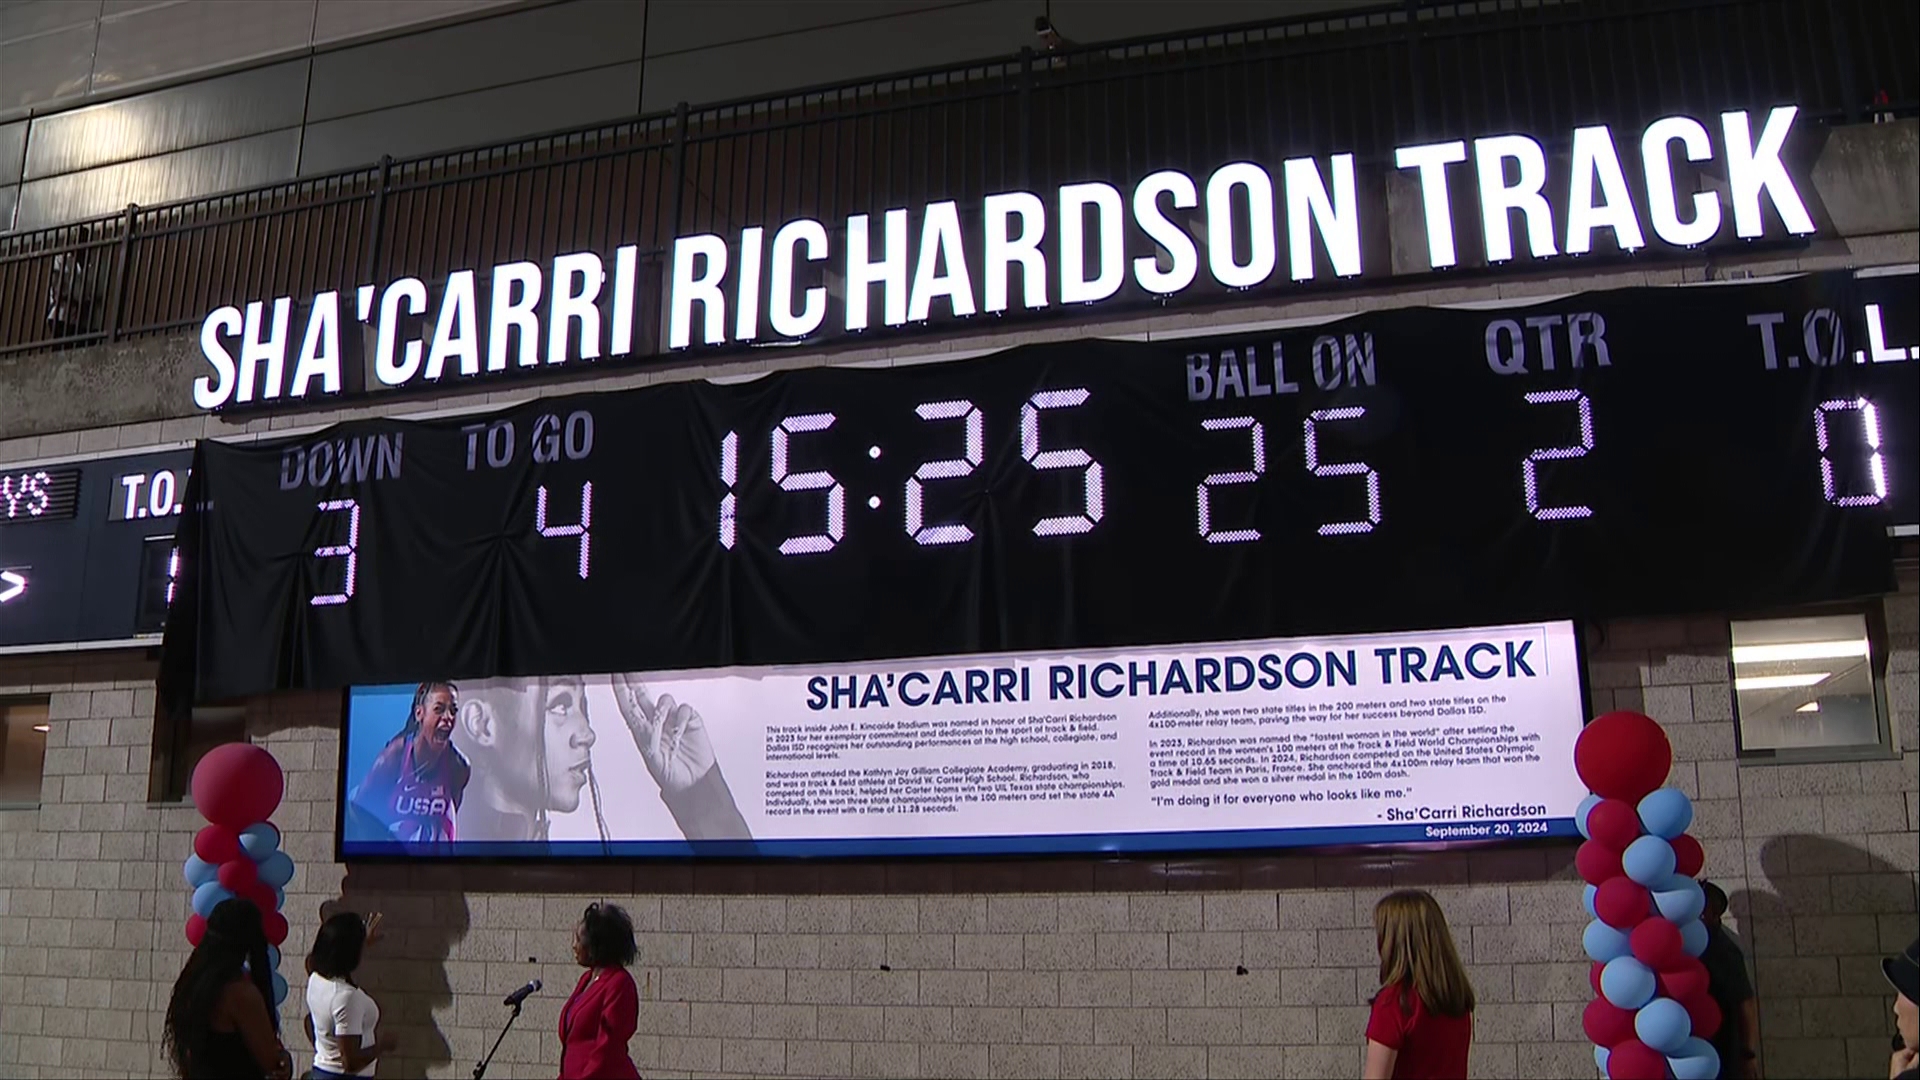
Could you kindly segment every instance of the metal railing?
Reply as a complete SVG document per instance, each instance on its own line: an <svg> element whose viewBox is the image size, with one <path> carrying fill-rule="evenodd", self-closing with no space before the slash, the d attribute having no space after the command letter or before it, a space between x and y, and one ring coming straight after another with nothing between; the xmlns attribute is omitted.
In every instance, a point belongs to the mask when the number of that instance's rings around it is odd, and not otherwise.
<svg viewBox="0 0 1920 1080"><path fill-rule="evenodd" d="M1808 122L1841 122L1916 112L1920 5L1879 0L1503 0L1438 4L1409 0L1332 17L1315 16L1185 36L1011 57L696 109L348 171L238 193L126 211L95 221L0 237L0 353L68 347L189 329L220 305L416 276L431 281L459 269L635 243L641 248L640 333L643 351L656 348L664 256L674 237L808 217L834 222L850 214L1089 179L1124 179L1171 167L1203 172L1225 161L1347 151L1378 162L1397 144L1502 131L1560 132L1597 121L1630 126L1666 114L1794 102Z"/></svg>

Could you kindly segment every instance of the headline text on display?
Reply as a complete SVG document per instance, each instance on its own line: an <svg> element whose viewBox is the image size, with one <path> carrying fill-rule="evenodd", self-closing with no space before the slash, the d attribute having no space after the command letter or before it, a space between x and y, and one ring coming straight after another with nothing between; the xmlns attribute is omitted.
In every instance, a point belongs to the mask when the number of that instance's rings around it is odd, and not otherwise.
<svg viewBox="0 0 1920 1080"><path fill-rule="evenodd" d="M1205 176L1163 169L1124 189L1105 182L1070 183L1049 194L1009 190L964 207L953 201L853 215L833 225L809 218L673 240L663 301L665 349L803 339L956 318L1105 302L1122 294L1174 298L1203 280L1230 292L1262 287L1283 273L1293 282L1367 275L1364 206L1384 219L1379 197L1363 201L1353 154L1284 160L1277 170L1255 161L1226 162ZM1712 119L1664 117L1631 134L1593 125L1573 131L1564 175L1550 175L1548 150L1538 138L1518 133L1399 147L1389 167L1416 179L1425 224L1423 261L1435 271L1459 264L1455 208L1476 217L1486 261L1637 251L1651 244L1690 250L1722 236L1809 235L1817 228L1783 155L1798 110L1786 105L1761 112L1727 111ZM627 244L606 257L593 250L453 272L443 284L410 277L304 297L284 296L218 308L202 322L200 341L209 370L192 383L200 409L338 394L363 360L361 322L372 336L372 377L384 388L435 383L635 354L641 250ZM1707 162L1726 177L1726 196L1692 189L1691 171Z"/></svg>
<svg viewBox="0 0 1920 1080"><path fill-rule="evenodd" d="M1571 817L1584 790L1571 765L1585 700L1573 623L1559 623L1049 654L1002 654L824 666L503 678L353 688L342 746L340 852L343 857L842 856L1110 852L1503 841L1575 834ZM416 701L451 724L406 730ZM679 754L663 754L656 729L670 717Z"/></svg>
<svg viewBox="0 0 1920 1080"><path fill-rule="evenodd" d="M166 633L168 693L221 699L278 688L399 683L437 672L480 676L854 661L894 657L1085 648L1728 609L1859 597L1891 588L1890 528L1915 521L1914 278L1833 273L1738 285L1615 290L1505 308L1405 309L1256 333L1155 343L1082 341L1026 346L970 360L886 368L812 368L727 385L693 382L540 400L497 413L429 421L364 420L289 439L198 447L180 531L183 584Z"/></svg>

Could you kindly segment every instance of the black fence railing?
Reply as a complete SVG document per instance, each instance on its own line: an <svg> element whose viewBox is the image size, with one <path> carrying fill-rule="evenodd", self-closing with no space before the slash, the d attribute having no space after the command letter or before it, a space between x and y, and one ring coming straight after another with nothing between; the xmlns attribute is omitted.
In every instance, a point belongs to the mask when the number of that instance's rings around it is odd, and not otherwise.
<svg viewBox="0 0 1920 1080"><path fill-rule="evenodd" d="M1378 163L1398 144L1503 131L1563 132L1597 121L1630 126L1663 115L1794 102L1809 123L1913 115L1920 100L1920 5L1881 0L1504 0L1406 3L1164 39L1012 57L669 114L365 168L0 238L0 353L64 347L193 328L215 307L248 300L344 289L406 275L433 281L455 270L637 243L641 251L641 351L657 349L663 259L675 236L882 210L1090 179L1134 178L1160 168L1204 171L1226 161L1348 151Z"/></svg>

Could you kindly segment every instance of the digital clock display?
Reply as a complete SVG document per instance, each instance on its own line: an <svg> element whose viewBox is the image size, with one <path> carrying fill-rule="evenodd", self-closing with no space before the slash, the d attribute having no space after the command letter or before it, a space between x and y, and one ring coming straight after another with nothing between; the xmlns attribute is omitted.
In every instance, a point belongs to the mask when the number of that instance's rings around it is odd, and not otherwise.
<svg viewBox="0 0 1920 1080"><path fill-rule="evenodd" d="M79 498L81 469L69 467L11 469L0 467L0 525L31 522L64 520L74 516Z"/></svg>
<svg viewBox="0 0 1920 1080"><path fill-rule="evenodd" d="M1913 521L1916 448L1911 276L1863 279L1839 273L1754 284L1584 293L1511 308L1410 309L1274 330L1153 342L1080 341L1023 347L972 360L877 369L802 369L735 384L688 383L550 399L479 419L355 422L295 440L200 447L180 532L183 590L168 631L170 681L190 670L201 697L227 697L279 687L390 683L425 677L680 669L1363 632L1534 619L1727 610L1867 594L1889 587L1889 529Z"/></svg>

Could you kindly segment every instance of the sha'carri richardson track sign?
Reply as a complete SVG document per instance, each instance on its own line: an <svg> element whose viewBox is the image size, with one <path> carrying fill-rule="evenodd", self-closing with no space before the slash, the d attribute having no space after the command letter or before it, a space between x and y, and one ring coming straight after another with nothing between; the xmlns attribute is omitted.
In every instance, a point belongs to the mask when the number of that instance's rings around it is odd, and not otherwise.
<svg viewBox="0 0 1920 1080"><path fill-rule="evenodd" d="M180 535L182 587L167 625L167 693L211 700L270 690L574 672L658 671L1264 639L1651 613L1735 610L1870 594L1891 588L1890 529L1915 520L1914 278L1830 274L1761 283L1583 293L1506 309L1402 309L1282 330L1154 343L1089 340L1022 347L971 360L884 369L806 369L727 386L695 382L542 400L489 416L354 422L295 439L199 446Z"/></svg>

